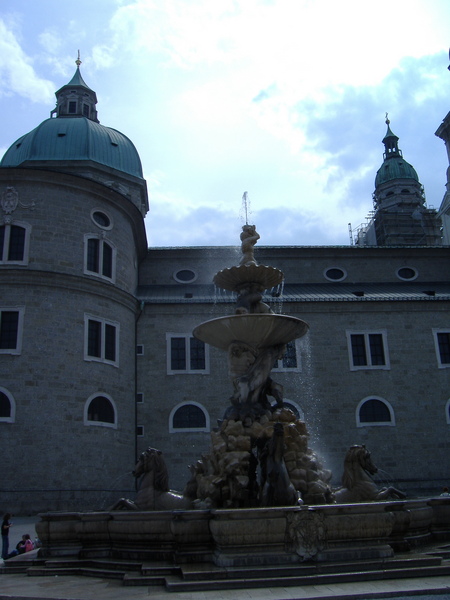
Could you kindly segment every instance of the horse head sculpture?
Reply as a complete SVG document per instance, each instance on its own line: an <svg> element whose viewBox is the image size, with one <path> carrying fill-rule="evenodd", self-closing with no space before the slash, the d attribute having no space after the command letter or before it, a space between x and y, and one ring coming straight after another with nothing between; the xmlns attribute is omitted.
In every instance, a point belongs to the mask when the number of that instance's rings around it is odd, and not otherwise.
<svg viewBox="0 0 450 600"><path fill-rule="evenodd" d="M342 479L342 487L334 493L335 501L341 503L366 502L405 498L405 494L393 487L379 488L373 481L371 476L378 472L378 469L372 460L369 450L363 445L353 445L347 452L344 461L344 471Z"/></svg>
<svg viewBox="0 0 450 600"><path fill-rule="evenodd" d="M192 508L192 500L177 492L169 490L168 477L168 471L161 451L154 448L149 447L146 451L142 452L138 460L132 473L135 478L140 478L140 483L135 502L124 497L117 501L110 510L126 509L147 511L148 510L160 510L185 509Z"/></svg>

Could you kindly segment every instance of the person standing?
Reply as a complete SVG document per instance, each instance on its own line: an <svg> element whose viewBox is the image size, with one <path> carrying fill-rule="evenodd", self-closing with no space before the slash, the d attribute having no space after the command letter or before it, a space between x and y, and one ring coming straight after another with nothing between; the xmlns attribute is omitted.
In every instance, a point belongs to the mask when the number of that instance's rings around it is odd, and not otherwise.
<svg viewBox="0 0 450 600"><path fill-rule="evenodd" d="M8 556L9 544L9 531L12 524L10 521L11 515L10 513L6 513L3 518L1 529L2 543L2 558L6 560Z"/></svg>

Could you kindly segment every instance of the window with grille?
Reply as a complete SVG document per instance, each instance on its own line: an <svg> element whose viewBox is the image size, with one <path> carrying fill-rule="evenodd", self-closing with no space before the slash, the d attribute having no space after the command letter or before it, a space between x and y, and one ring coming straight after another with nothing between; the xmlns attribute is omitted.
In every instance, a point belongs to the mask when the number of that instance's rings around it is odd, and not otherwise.
<svg viewBox="0 0 450 600"><path fill-rule="evenodd" d="M85 360L96 360L113 364L118 365L118 345L119 327L118 323L110 322L103 319L98 319L85 314Z"/></svg>
<svg viewBox="0 0 450 600"><path fill-rule="evenodd" d="M368 369L390 369L387 344L387 334L385 331L371 332L354 332L348 331L347 335L351 370Z"/></svg>
<svg viewBox="0 0 450 600"><path fill-rule="evenodd" d="M356 413L357 426L359 427L371 425L395 425L394 411L389 403L384 399L377 397L369 397L362 400L358 405Z"/></svg>
<svg viewBox="0 0 450 600"><path fill-rule="evenodd" d="M210 431L210 421L208 413L201 404L191 401L193 402L187 402L177 405L171 412L169 419L169 432L181 432L179 431L191 432Z"/></svg>
<svg viewBox="0 0 450 600"><path fill-rule="evenodd" d="M0 264L5 263L16 263L23 264L27 262L28 258L28 235L29 227L25 227L17 224L0 225Z"/></svg>
<svg viewBox="0 0 450 600"><path fill-rule="evenodd" d="M301 370L300 359L300 352L297 351L297 346L295 341L291 341L286 346L286 350L282 358L278 360L272 371L279 372L285 372L289 371L298 372Z"/></svg>
<svg viewBox="0 0 450 600"><path fill-rule="evenodd" d="M187 373L199 373L204 374L209 373L209 349L206 344L190 335L184 334L167 334L167 368L168 374Z"/></svg>
<svg viewBox="0 0 450 600"><path fill-rule="evenodd" d="M85 267L85 271L91 274L95 274L108 279L114 279L115 271L115 250L110 243L97 237L91 237L86 237Z"/></svg>

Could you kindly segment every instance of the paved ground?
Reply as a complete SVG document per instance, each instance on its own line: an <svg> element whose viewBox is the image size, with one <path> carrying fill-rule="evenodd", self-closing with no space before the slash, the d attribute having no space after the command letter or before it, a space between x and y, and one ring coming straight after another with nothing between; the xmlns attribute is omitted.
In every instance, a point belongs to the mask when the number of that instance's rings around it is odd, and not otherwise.
<svg viewBox="0 0 450 600"><path fill-rule="evenodd" d="M171 593L167 592L161 587L123 587L120 582L105 579L67 576L29 577L22 575L2 575L0 577L0 600L167 600L350 600L366 600L378 598L404 600L411 598L415 600L450 600L450 577L421 578L332 585L278 588L260 588L248 590L227 590L223 591ZM14 524L10 534L10 550L14 547L24 533L29 533L34 540L36 517L12 518Z"/></svg>

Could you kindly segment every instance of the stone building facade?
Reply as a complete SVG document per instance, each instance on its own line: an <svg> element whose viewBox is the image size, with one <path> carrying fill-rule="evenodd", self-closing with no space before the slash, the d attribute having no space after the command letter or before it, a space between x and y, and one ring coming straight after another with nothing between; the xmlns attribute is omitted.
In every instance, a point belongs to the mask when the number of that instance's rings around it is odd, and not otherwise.
<svg viewBox="0 0 450 600"><path fill-rule="evenodd" d="M238 263L236 248L147 248L143 219L148 209L146 186L138 154L127 137L98 123L95 94L82 79L78 64L74 78L56 93L57 105L50 118L14 143L4 156L0 168L0 426L4 461L8 468L0 484L3 510L19 512L105 508L121 495L132 496L135 487L131 473L137 454L151 445L164 451L172 488L182 489L189 476L187 467L208 450L210 433L227 408L231 390L224 353L192 338L193 328L203 321L235 312L233 294L214 289L212 278L217 271ZM374 222L350 247L256 247L256 260L284 271L285 289L268 290L264 299L275 311L299 317L310 324L309 334L291 346L272 376L284 386L285 402L308 423L312 444L332 471L338 485L344 453L351 444L365 443L390 480L411 493L435 492L449 481L450 381L450 249L439 239L440 216L425 207L418 176L411 166L398 177L378 179ZM398 237L396 214L407 206L408 237ZM377 239L377 216L383 218L384 240ZM427 225L427 236L417 227L418 213ZM388 123L387 139L399 150Z"/></svg>

